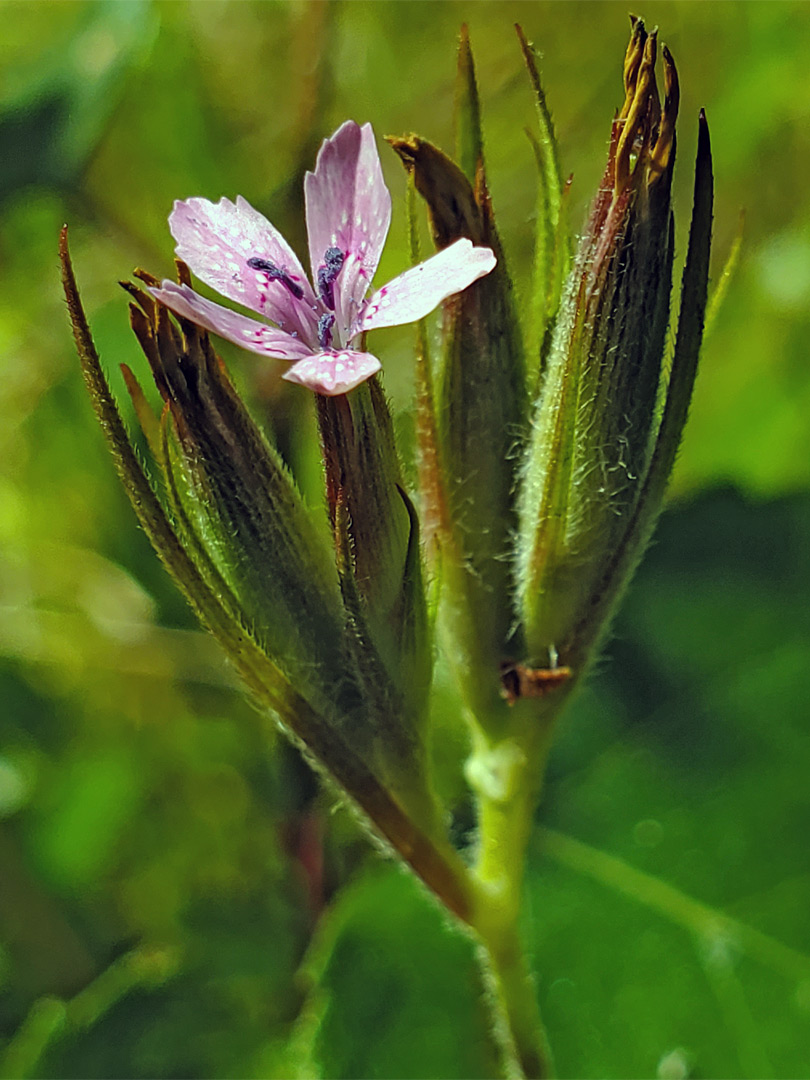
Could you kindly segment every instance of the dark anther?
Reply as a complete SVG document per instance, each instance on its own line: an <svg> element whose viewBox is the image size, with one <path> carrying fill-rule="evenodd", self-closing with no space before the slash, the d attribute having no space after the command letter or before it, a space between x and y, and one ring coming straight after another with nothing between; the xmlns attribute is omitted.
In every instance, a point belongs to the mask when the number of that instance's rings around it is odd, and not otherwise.
<svg viewBox="0 0 810 1080"><path fill-rule="evenodd" d="M321 349L329 349L332 343L332 336L331 329L335 322L335 315L330 313L325 313L319 318L318 325L318 339Z"/></svg>
<svg viewBox="0 0 810 1080"><path fill-rule="evenodd" d="M299 300L303 297L303 289L284 271L280 269L269 261L258 257L253 257L247 260L247 264L251 269L263 271L267 274L270 280L276 280L283 284L294 297Z"/></svg>
<svg viewBox="0 0 810 1080"><path fill-rule="evenodd" d="M323 265L317 270L317 280L319 296L326 307L333 310L335 306L334 297L334 284L345 261L345 254L339 248L331 247L325 251Z"/></svg>

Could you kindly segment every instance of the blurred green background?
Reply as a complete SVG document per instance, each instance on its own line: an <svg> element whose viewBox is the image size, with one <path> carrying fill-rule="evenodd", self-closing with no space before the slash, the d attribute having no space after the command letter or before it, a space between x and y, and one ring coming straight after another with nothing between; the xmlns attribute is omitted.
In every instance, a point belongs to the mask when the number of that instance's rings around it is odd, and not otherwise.
<svg viewBox="0 0 810 1080"><path fill-rule="evenodd" d="M214 643L199 632L135 523L86 400L60 291L56 253L58 227L69 221L74 261L97 343L120 394L119 361L143 371L117 281L138 264L169 275L173 248L165 221L174 198L244 194L304 250L299 183L320 141L347 117L373 122L378 135L416 131L451 151L454 53L459 24L468 21L476 55L495 208L519 292L528 289L535 171L524 127L533 123L532 101L511 23L519 20L539 49L566 173L573 172L572 223L578 228L602 168L628 27L625 3L401 2L6 2L0 5L0 832L0 1075L14 1077L488 1077L495 1067L471 944L453 931L411 879L380 859L345 812L243 701ZM528 874L526 932L560 1076L810 1076L810 357L810 10L805 3L648 2L638 12L660 28L680 67L682 95L676 201L683 250L699 105L708 109L717 178L715 278L746 208L743 255L709 339L668 511L619 619L605 660L566 718L553 758ZM273 428L317 506L318 479L303 393L279 388L276 366L223 346L235 377ZM381 331L374 342L408 443L412 329ZM380 147L396 210L381 277L405 267L404 180L393 154Z"/></svg>

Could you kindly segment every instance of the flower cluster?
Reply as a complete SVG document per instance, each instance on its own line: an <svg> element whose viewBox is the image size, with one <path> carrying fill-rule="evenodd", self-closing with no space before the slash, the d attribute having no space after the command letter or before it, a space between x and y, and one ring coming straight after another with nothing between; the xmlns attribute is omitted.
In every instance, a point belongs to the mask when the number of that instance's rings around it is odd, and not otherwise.
<svg viewBox="0 0 810 1080"><path fill-rule="evenodd" d="M675 335L670 330L675 231L671 200L679 94L674 61L663 47L664 102L656 89L657 37L635 18L624 64L624 102L613 121L607 165L576 252L569 245L559 158L534 53L519 30L540 121L534 143L541 175L533 295L517 305L488 187L472 52L462 34L457 98L458 163L417 135L389 140L427 206L436 254L421 263L411 214L413 266L374 292L372 286L391 221L391 204L371 126L346 122L324 143L304 184L311 276L276 229L242 198L177 202L169 219L178 257L178 283L137 272L144 287L128 283L131 322L164 403L158 419L129 368L124 377L163 483L153 485L128 434L94 348L62 233L64 284L84 374L118 468L143 527L204 624L216 635L252 694L361 810L369 825L485 945L508 1075L544 1076L548 1060L516 941L521 871L546 754L561 707L592 661L617 603L651 535L687 416L702 341L714 195L707 119L700 115L692 217ZM288 365L282 377L314 391L328 513L315 518L285 463L252 418L211 344L209 332ZM365 350L365 332L421 319L443 304L442 340L437 356L420 326L415 364L419 498L407 492L377 356ZM434 625L457 683L459 724L466 723L471 754L459 769L477 809L478 843L472 858L461 859L447 827L453 808L438 797L432 754ZM205 284L259 318L220 305L194 291L191 272Z"/></svg>

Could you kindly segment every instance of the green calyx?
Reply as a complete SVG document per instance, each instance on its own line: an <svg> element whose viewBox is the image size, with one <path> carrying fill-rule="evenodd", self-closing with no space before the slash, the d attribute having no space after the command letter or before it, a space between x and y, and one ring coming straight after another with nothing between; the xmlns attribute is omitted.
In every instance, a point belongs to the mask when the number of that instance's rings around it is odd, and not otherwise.
<svg viewBox="0 0 810 1080"><path fill-rule="evenodd" d="M411 805L421 801L423 813L433 814L432 800L411 783L427 775L425 729L432 670L432 644L425 599L418 517L402 485L390 414L380 383L375 377L344 396L316 398L325 472L326 494L346 623L347 660L358 695L355 737L366 730L370 755L393 786L407 788Z"/></svg>

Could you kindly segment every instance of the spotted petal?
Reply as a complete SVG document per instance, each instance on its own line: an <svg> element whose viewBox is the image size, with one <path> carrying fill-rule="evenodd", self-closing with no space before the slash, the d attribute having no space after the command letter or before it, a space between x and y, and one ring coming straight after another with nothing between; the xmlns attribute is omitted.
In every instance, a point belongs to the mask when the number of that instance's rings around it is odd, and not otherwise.
<svg viewBox="0 0 810 1080"><path fill-rule="evenodd" d="M265 316L288 332L295 332L317 348L316 319L312 312L314 295L298 258L281 235L265 217L239 195L235 204L225 197L215 204L201 197L176 202L169 220L171 231L177 242L176 252L200 279L223 295ZM248 259L262 259L287 276L290 285L248 265Z"/></svg>
<svg viewBox="0 0 810 1080"><path fill-rule="evenodd" d="M198 295L186 285L180 286L166 279L161 287L150 289L154 296L178 315L252 352L293 362L311 354L311 350L305 342L275 327L269 326L223 307Z"/></svg>
<svg viewBox="0 0 810 1080"><path fill-rule="evenodd" d="M318 269L323 265L326 249L336 247L345 255L345 261L335 284L335 306L339 325L346 329L355 318L376 270L391 220L391 198L383 179L380 161L371 125L358 126L354 121L346 121L331 138L325 140L319 152L314 172L307 173L305 179L306 213L313 281L317 282Z"/></svg>
<svg viewBox="0 0 810 1080"><path fill-rule="evenodd" d="M352 336L370 329L399 325L421 319L448 297L463 290L475 281L491 272L498 261L490 248L474 246L467 238L457 241L422 263L406 271L381 288L367 301L353 330Z"/></svg>
<svg viewBox="0 0 810 1080"><path fill-rule="evenodd" d="M324 396L336 396L346 393L379 371L381 367L380 361L372 354L347 349L317 353L298 361L283 374L282 378L298 383Z"/></svg>

